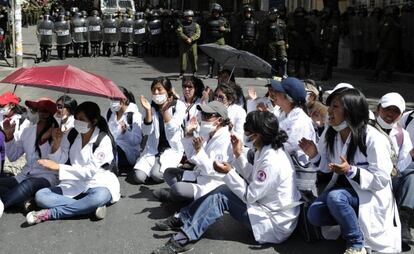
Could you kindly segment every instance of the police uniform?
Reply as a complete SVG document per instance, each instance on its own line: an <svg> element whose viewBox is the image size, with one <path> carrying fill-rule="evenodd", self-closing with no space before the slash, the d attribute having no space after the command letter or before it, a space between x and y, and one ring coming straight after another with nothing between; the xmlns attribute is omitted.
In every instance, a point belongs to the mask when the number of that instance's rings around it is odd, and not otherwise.
<svg viewBox="0 0 414 254"><path fill-rule="evenodd" d="M181 58L180 65L180 75L183 75L187 68L187 60L189 60L192 70L193 75L198 71L197 64L198 57L197 52L197 41L200 37L201 33L200 25L193 21L190 22L184 21L179 26L176 31L178 36L180 40L180 60ZM192 17L194 16L193 11L186 11L184 15L188 15ZM190 42L187 41L190 40Z"/></svg>

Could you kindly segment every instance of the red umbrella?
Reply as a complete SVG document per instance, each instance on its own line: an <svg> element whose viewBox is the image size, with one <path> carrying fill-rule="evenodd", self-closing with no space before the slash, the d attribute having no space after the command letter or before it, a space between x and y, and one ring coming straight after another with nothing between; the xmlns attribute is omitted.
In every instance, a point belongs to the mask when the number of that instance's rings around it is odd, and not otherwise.
<svg viewBox="0 0 414 254"><path fill-rule="evenodd" d="M65 93L72 93L90 95L111 98L118 98L122 99L126 97L114 82L98 75L85 71L71 65L62 65L60 66L37 66L26 68L21 68L10 74L0 81L0 83L8 83L18 85L37 87L61 91Z"/></svg>

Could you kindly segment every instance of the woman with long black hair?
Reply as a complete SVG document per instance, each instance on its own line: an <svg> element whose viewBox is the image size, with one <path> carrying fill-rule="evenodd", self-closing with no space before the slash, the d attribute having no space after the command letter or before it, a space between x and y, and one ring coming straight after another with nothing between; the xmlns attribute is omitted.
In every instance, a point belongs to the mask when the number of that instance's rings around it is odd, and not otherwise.
<svg viewBox="0 0 414 254"><path fill-rule="evenodd" d="M28 108L28 118L30 122L29 126L25 127L17 136L15 132L17 124L9 120L3 121L3 128L5 136L5 148L8 159L13 162L25 154L26 158L26 163L19 174L13 177L0 178L0 218L3 213L3 204L5 209L13 205L20 204L31 199L37 190L57 184L58 181L56 173L45 169L42 165L38 163L39 159L47 157L51 150L52 134L52 129L58 125L53 116L56 111L56 103L49 98L43 97L35 101L26 101L25 103Z"/></svg>
<svg viewBox="0 0 414 254"><path fill-rule="evenodd" d="M343 88L335 91L327 98L329 121L329 125L321 136L317 147L312 141L305 139L300 140L300 146L317 168L323 172L334 172L333 177L324 191L309 208L307 216L310 222L317 226L324 226L339 225L343 237L346 241L346 254L352 254L367 253L366 248L380 252L395 253L401 251L401 231L396 204L392 192L391 173L393 166L391 159L391 149L388 139L376 129L368 124L369 118L368 104L363 94L358 90L350 88Z"/></svg>
<svg viewBox="0 0 414 254"><path fill-rule="evenodd" d="M182 158L184 150L181 140L183 136L183 124L186 108L183 102L177 99L173 92L171 83L169 78L161 77L154 80L151 85L152 100L151 104L143 95L140 99L141 104L145 111L142 129L143 135L148 137L146 143L145 148L134 167L135 171L134 178L135 182L142 184L149 178L157 182L162 182L165 169L171 167L177 167Z"/></svg>
<svg viewBox="0 0 414 254"><path fill-rule="evenodd" d="M38 206L45 209L38 211L34 211L27 214L26 219L28 224L36 224L48 220L56 220L81 215L89 214L95 212L97 219L103 219L106 214L106 205L117 202L120 198L120 185L118 179L110 169L113 165L114 155L114 144L105 119L101 115L100 107L95 102L83 102L76 109L75 116L74 129L67 135L59 135L61 132L54 132L51 153L47 156L51 159L41 159L37 162L50 172L58 172L60 183L55 187L41 189L36 193L35 200Z"/></svg>

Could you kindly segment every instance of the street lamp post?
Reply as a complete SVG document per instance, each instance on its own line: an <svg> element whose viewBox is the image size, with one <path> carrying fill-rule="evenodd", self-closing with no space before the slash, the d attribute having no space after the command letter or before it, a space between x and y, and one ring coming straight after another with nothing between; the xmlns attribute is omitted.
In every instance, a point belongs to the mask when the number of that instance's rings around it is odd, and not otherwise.
<svg viewBox="0 0 414 254"><path fill-rule="evenodd" d="M13 52L13 67L17 68L18 67L22 67L23 65L23 55L22 34L22 21L21 4L21 0L13 0L11 1L12 13L12 30Z"/></svg>

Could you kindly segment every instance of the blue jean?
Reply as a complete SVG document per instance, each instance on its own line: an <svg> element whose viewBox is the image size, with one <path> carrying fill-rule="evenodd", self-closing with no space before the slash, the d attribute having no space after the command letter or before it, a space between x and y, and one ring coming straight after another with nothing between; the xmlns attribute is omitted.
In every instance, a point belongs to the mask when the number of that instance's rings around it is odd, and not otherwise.
<svg viewBox="0 0 414 254"><path fill-rule="evenodd" d="M79 215L83 215L92 213L99 207L106 205L111 201L112 197L108 189L104 187L100 187L92 188L74 198L72 198L62 195L62 191L60 187L54 187L50 188L47 188L40 190L36 193L35 199L38 206L42 208L49 208L49 219L59 219L68 218Z"/></svg>
<svg viewBox="0 0 414 254"><path fill-rule="evenodd" d="M351 247L356 248L362 248L364 245L364 237L359 225L357 213L359 205L359 199L357 193L351 188L334 188L322 193L311 205L308 210L307 217L311 224L318 226L325 226L340 225L342 236L346 240L347 248Z"/></svg>
<svg viewBox="0 0 414 254"><path fill-rule="evenodd" d="M22 203L32 198L36 192L40 189L45 188L50 186L49 181L44 178L30 178L26 179L19 183L14 177L8 177L4 178L0 178L0 197L3 203L5 208L18 204Z"/></svg>
<svg viewBox="0 0 414 254"><path fill-rule="evenodd" d="M206 195L196 200L188 206L181 209L180 213L180 217L184 225L181 229L190 241L198 240L204 233L210 225L214 224L217 220L223 216L225 211L228 211L232 217L250 229L251 227L246 204L233 193L225 184L217 188Z"/></svg>
<svg viewBox="0 0 414 254"><path fill-rule="evenodd" d="M394 194L398 207L404 207L412 209L414 209L414 173L410 172L412 173L401 175L403 176L395 177L392 180Z"/></svg>

